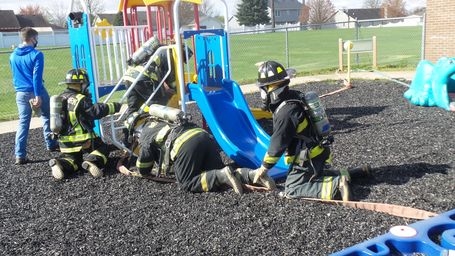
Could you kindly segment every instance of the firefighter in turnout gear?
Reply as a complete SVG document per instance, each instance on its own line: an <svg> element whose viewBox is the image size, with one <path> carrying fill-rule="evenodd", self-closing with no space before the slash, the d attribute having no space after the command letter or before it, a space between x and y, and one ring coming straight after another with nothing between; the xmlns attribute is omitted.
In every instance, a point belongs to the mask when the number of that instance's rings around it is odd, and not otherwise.
<svg viewBox="0 0 455 256"><path fill-rule="evenodd" d="M126 73L123 78L123 82L128 88L132 85L139 75L143 72L136 84L127 97L128 109L127 115L138 111L153 93L157 90L156 93L149 104L155 104L166 105L170 99L176 92L176 77L174 68L174 63L175 61L172 55L173 48L169 49L160 49L155 55L151 55L161 46L157 38L153 44L155 48L150 53L141 55L141 57L134 60L130 59L128 61L128 68ZM184 61L186 64L186 57L191 58L193 52L188 47L184 47ZM146 65L150 58L153 58L147 69L145 69ZM160 84L164 78L164 82L160 87Z"/></svg>
<svg viewBox="0 0 455 256"><path fill-rule="evenodd" d="M328 170L332 159L330 145L333 141L330 131L330 126L320 103L312 107L305 99L306 93L289 89L290 78L286 70L280 63L273 61L266 61L259 65L257 85L259 85L263 107L273 113L273 131L268 149L259 168L255 172L254 182L261 179L278 161L283 154L286 162L291 167L286 178L284 195L289 198L303 197L325 199L333 199L340 198L344 201L349 201L351 196L349 187L350 175L349 171ZM352 173L352 175L367 175L369 170ZM315 113L321 115L317 118L312 117ZM324 127L322 134L317 128ZM317 122L322 120L326 122L321 125ZM315 106L319 109L310 109Z"/></svg>
<svg viewBox="0 0 455 256"><path fill-rule="evenodd" d="M102 169L107 162L109 152L108 145L103 142L93 131L94 125L94 120L100 119L110 114L113 114L119 111L121 107L121 103L99 103L93 104L88 90L89 84L88 75L84 69L72 69L67 72L66 79L59 84L64 84L68 87L58 96L61 100L61 113L51 113L53 118L62 118L58 122L54 121L53 124L61 124L61 127L54 127L61 151L61 155L57 158L49 160L49 164L52 170L52 174L55 179L60 180L74 173L82 168L89 172L93 177L101 177L103 173ZM84 159L84 153L88 154Z"/></svg>
<svg viewBox="0 0 455 256"><path fill-rule="evenodd" d="M133 57L128 60L128 68L123 78L123 82L128 88L132 86L135 80L140 76L137 82L127 96L127 102L128 108L126 114L127 118L136 118L131 115L143 114L141 112L147 109L146 102L153 93L155 93L148 105L154 104L167 105L174 94L176 94L176 76L174 68L175 61L172 55L173 48L167 49L158 49L161 45L156 37L155 37L146 42L151 41L150 46L150 50L145 54L133 54ZM129 147L131 142L131 130L124 129L123 132L125 146ZM188 47L183 47L184 63L188 59L192 57L193 53ZM151 62L147 69L145 69L147 63L148 63L151 57ZM156 54L153 53L158 50Z"/></svg>
<svg viewBox="0 0 455 256"><path fill-rule="evenodd" d="M182 111L178 109L154 104L150 106L150 118L144 123L135 126L138 131L140 130L140 136L137 136L138 139L137 148L132 150L139 153L135 165L135 171L130 175L146 178L152 176L174 174L176 180L183 190L197 193L217 191L231 187L237 194L243 194L243 189L242 178L229 166L225 166L219 152L218 146L210 134L201 128L188 121ZM168 119L155 118L154 113ZM264 176L263 180L267 180L268 176ZM266 187L267 184L257 184Z"/></svg>

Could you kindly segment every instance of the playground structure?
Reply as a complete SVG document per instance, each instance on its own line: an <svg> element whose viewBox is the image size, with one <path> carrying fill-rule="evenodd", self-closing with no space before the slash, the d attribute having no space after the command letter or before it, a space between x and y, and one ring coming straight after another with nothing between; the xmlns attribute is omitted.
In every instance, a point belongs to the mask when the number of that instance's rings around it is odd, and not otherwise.
<svg viewBox="0 0 455 256"><path fill-rule="evenodd" d="M347 76L346 74L345 85L348 88L352 88L351 79L351 66L352 54L368 53L372 53L372 68L375 69L377 68L377 45L376 36L373 36L372 39L350 40L344 40L340 37L338 41L338 46L339 52L338 50L339 66L338 71L340 72L344 70L343 55L346 54Z"/></svg>
<svg viewBox="0 0 455 256"><path fill-rule="evenodd" d="M247 103L239 85L231 79L228 24L228 11L225 1L221 0L225 8L225 29L217 30L190 30L174 36L172 30L180 31L179 14L179 6L182 1L134 1L134 5L128 6L131 2L124 0L121 4L125 13L132 13L136 12L128 9L143 6L148 10L157 5L166 10L165 12L173 15L173 26L168 23L168 29L160 35L166 35L166 40L173 37L175 43L158 48L154 54L171 49L176 49L172 58L176 59L174 67L177 75L177 100L171 100L171 106L181 108L186 114L186 104L191 101L195 101L215 138L227 156L241 166L254 169L259 167L261 163L269 144L270 138L258 123ZM127 94L134 88L135 82L126 90L122 82L123 73L127 69L125 62L139 44L129 44L129 41L143 43L154 34L150 32L150 26L124 26L119 28L111 26L105 26L91 28L88 15L84 13L71 13L68 20L71 43L73 66L86 68L91 82L90 88L93 102L125 101ZM98 123L96 132L106 141L110 142L119 148L129 150L123 144L118 132L124 130L125 110L116 115L110 116L104 119L102 125ZM286 177L288 167L282 158L269 175L276 179ZM188 45L192 47L194 52L194 62L192 67L183 63L182 48ZM193 74L197 74L197 81L192 81ZM202 1L187 1L196 5ZM154 94L148 99L149 103ZM173 3L172 10L169 3ZM163 80L158 87L163 84Z"/></svg>
<svg viewBox="0 0 455 256"><path fill-rule="evenodd" d="M155 53L177 49L174 56L168 57L168 65L170 65L169 58L182 59L182 45L191 45L195 51L193 68L179 60L175 66L178 84L178 96L177 103L185 113L186 104L191 101L196 102L216 140L224 152L240 166L255 168L259 166L268 147L270 138L257 122L238 84L231 79L229 56L229 35L226 24L224 30L199 30L183 31L182 35L175 37L175 45L161 46ZM134 87L134 83L127 90L121 83L126 60L140 44L132 45L128 44L130 36L135 35L142 44L152 33L137 33L140 26L91 28L87 13L71 14L69 20L73 66L87 68L91 83L90 88L94 102L124 101L127 94ZM443 255L442 253L453 253L455 245L453 238L455 212L451 211L428 220L414 224L401 230L415 230L417 235L405 238L389 234L346 249L334 255L390 255L390 252L422 252L431 255ZM120 114L110 116L103 121L103 125L98 125L98 132L104 140L108 140L121 149L126 149L116 134L124 128L124 110ZM276 179L286 177L288 167L282 158L269 174ZM180 27L178 17L180 0L175 0L173 7L174 22L173 26L178 32ZM102 49L116 49L119 55L109 53L106 63L97 59L104 54L97 52ZM434 235L441 236L441 243L435 242ZM227 16L227 7L225 1L221 0L225 7L225 21ZM197 80L191 79L193 73L197 75ZM171 32L161 34L168 36ZM114 35L117 39L114 44Z"/></svg>

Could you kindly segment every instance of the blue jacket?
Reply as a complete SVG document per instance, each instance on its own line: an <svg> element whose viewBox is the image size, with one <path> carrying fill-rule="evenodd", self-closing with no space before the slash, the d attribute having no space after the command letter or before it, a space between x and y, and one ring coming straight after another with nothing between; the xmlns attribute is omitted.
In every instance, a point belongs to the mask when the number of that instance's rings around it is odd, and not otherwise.
<svg viewBox="0 0 455 256"><path fill-rule="evenodd" d="M12 71L13 83L16 92L34 92L34 96L40 96L43 89L43 79L44 61L44 57L43 53L37 50L32 46L22 44L14 50L10 57L10 66Z"/></svg>

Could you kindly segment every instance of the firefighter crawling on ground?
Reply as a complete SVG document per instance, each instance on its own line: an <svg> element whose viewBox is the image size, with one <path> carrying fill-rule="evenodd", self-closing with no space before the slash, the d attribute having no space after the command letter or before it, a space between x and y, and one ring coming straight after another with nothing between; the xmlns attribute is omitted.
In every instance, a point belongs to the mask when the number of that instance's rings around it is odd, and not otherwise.
<svg viewBox="0 0 455 256"><path fill-rule="evenodd" d="M243 168L235 169L229 165L225 166L218 150L217 144L209 133L189 121L187 116L181 110L156 104L151 104L149 114L140 115L136 116L135 120L131 119L129 129L134 129L132 151L137 154L137 159L133 156L129 162L136 162L130 171L127 166L119 165L119 171L124 174L133 176L159 180L160 177L168 177L172 174L183 190L197 193L217 191L231 187L237 194L242 194L245 187L250 189L259 186L266 190L275 189L275 182L266 174L262 175L253 185L252 179L257 173L249 169Z"/></svg>
<svg viewBox="0 0 455 256"><path fill-rule="evenodd" d="M82 168L89 172L93 177L101 177L103 173L102 169L107 162L109 153L108 146L93 131L95 120L118 112L121 107L121 103L99 103L93 104L88 89L90 83L85 69L70 69L67 74L64 82L60 83L67 86L66 90L60 95L51 97L51 129L58 139L60 150L62 154L58 157L49 161L53 177L58 180L64 179ZM84 152L88 154L84 161Z"/></svg>

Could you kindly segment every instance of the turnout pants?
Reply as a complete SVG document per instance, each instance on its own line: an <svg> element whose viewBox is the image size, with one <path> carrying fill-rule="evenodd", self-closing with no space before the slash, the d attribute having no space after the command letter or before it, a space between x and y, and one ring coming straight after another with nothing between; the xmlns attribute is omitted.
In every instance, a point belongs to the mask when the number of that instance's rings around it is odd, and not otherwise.
<svg viewBox="0 0 455 256"><path fill-rule="evenodd" d="M182 145L180 149L177 153L173 164L173 168L178 182L183 190L193 192L206 192L218 190L216 179L215 171L224 168L224 164L220 155L216 142L212 139L208 133L204 132L200 132L192 137Z"/></svg>
<svg viewBox="0 0 455 256"><path fill-rule="evenodd" d="M323 199L334 199L339 193L340 176L334 176L326 174L322 171L323 175L319 177L315 178L310 181L310 179L314 172L314 170L323 170L326 162L330 155L330 149L325 148L323 152L315 157L305 161L302 166L295 166L288 174L285 184L285 193L287 197L294 198L303 197Z"/></svg>
<svg viewBox="0 0 455 256"><path fill-rule="evenodd" d="M63 153L56 159L62 166L64 170L65 175L74 173L80 169L83 161L85 160L94 163L97 167L102 168L106 165L108 158L109 154L109 150L108 145L103 142L101 138L97 137L91 141L91 145L89 147L85 148L78 152L67 153ZM88 155L84 158L84 153L88 153ZM62 144L59 145L62 147Z"/></svg>

